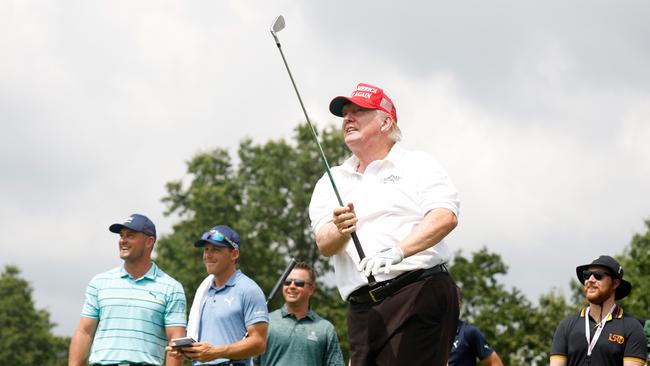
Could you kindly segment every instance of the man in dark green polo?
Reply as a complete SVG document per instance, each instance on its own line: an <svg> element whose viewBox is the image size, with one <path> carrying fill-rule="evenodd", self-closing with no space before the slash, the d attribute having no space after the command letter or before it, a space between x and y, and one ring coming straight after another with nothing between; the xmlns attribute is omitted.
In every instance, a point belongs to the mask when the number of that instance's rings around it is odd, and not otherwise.
<svg viewBox="0 0 650 366"><path fill-rule="evenodd" d="M344 366L344 363L337 335L334 326L328 321L322 318L310 309L310 299L316 289L316 273L307 263L299 262L294 268L283 284L284 306L269 314L269 326L266 352L254 359L255 365L264 366Z"/></svg>

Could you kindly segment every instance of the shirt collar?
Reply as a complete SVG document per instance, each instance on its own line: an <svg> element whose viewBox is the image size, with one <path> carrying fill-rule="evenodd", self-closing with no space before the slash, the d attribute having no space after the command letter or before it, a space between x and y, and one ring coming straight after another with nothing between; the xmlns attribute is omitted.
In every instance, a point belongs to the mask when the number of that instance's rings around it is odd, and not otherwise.
<svg viewBox="0 0 650 366"><path fill-rule="evenodd" d="M290 316L294 318L295 318L295 315L293 313L289 313L287 308L286 304L284 304L281 309L281 314L283 318ZM310 306L309 309L305 317L308 318L313 321L314 319L315 321L315 314L311 308Z"/></svg>
<svg viewBox="0 0 650 366"><path fill-rule="evenodd" d="M384 159L380 160L384 162L389 162L395 164L404 156L405 151L399 142L395 142L391 149ZM355 173L359 164L359 159L354 155L352 155L344 161L344 162L341 166L346 172L351 173Z"/></svg>
<svg viewBox="0 0 650 366"><path fill-rule="evenodd" d="M141 279L146 278L150 280L155 280L158 274L158 269L157 265L153 262L151 262L151 265L149 269L143 276L139 278L133 280L137 281ZM123 264L120 268L120 277L124 278L127 277L134 279L133 278L125 269Z"/></svg>
<svg viewBox="0 0 650 366"><path fill-rule="evenodd" d="M607 321L611 321L613 318L620 319L623 317L623 308L622 308L616 304L614 309L611 314L608 315L607 320ZM585 308L582 308L579 316L580 318L584 318L585 316L587 307L583 307Z"/></svg>
<svg viewBox="0 0 650 366"><path fill-rule="evenodd" d="M241 274L241 272L238 268L230 277L224 286L221 288L217 288L215 283L213 280L211 283L211 288L217 290L224 289L222 288L228 287L234 287L238 278Z"/></svg>

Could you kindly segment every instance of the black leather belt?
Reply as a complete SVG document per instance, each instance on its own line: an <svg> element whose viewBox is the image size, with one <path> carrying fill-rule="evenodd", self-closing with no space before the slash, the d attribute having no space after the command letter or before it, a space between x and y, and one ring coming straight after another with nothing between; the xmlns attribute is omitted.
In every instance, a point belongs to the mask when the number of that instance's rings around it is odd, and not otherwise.
<svg viewBox="0 0 650 366"><path fill-rule="evenodd" d="M248 364L246 363L241 362L237 361L226 361L219 363L212 366L248 366Z"/></svg>
<svg viewBox="0 0 650 366"><path fill-rule="evenodd" d="M368 285L361 287L350 294L347 299L349 302L358 304L373 303L378 303L396 292L400 289L410 284L422 279L438 273L447 272L447 268L443 263L430 268L414 270L400 275L390 280L380 282L372 286Z"/></svg>

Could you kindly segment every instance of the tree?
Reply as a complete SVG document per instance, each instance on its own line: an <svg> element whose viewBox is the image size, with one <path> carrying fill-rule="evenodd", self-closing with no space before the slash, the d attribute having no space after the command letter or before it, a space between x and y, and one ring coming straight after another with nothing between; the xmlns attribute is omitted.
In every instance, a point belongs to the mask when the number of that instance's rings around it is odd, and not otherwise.
<svg viewBox="0 0 650 366"><path fill-rule="evenodd" d="M157 263L183 284L190 304L199 283L205 276L200 250L193 247L193 243L207 230L216 224L228 224L240 234L242 243L239 267L259 284L267 295L281 274L290 257L312 264L320 275L319 289L314 298L314 309L334 323L337 328L343 349L347 352L347 338L344 303L330 283L322 280L333 271L327 259L319 255L310 226L308 207L315 182L324 174L317 146L306 123L298 126L295 131L293 145L282 139L261 144L245 139L239 145L237 166L233 162L227 151L219 148L197 154L187 164L187 177L167 183L167 195L162 199L167 205L166 215L177 214L181 220L173 226L173 233L161 238L157 244ZM331 162L339 162L348 154L340 133L331 126L319 132L321 143ZM283 303L280 295L268 307L275 310Z"/></svg>
<svg viewBox="0 0 650 366"><path fill-rule="evenodd" d="M461 318L477 326L485 336L506 365L537 365L546 363L555 327L568 311L568 307L563 298L554 291L540 297L539 305L535 306L515 287L508 291L499 281L498 276L507 274L507 267L498 254L490 252L484 247L471 255L471 259L464 257L461 252L457 252L450 270L462 291Z"/></svg>
<svg viewBox="0 0 650 366"><path fill-rule="evenodd" d="M638 317L645 319L650 319L650 220L645 220L646 232L642 234L635 234L630 243L624 250L623 254L616 257L624 270L624 278L632 284L633 290L629 296L620 301L620 303L624 310Z"/></svg>
<svg viewBox="0 0 650 366"><path fill-rule="evenodd" d="M0 365L24 366L39 365L65 365L67 361L67 347L70 339L55 336L49 332L55 325L49 321L49 313L45 310L36 310L32 297L32 290L27 282L19 277L20 272L17 267L9 265L5 269L0 278Z"/></svg>

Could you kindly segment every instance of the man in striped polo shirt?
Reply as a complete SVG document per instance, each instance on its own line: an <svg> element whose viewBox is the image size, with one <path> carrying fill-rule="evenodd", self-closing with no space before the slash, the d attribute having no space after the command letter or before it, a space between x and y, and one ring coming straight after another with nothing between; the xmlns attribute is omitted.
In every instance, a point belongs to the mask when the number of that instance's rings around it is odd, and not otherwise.
<svg viewBox="0 0 650 366"><path fill-rule="evenodd" d="M119 256L124 261L124 265L97 275L90 281L86 291L86 298L81 314L80 322L71 340L69 355L69 366L77 366L86 365L87 358L90 365L162 365L165 358L165 347L170 339L184 336L186 321L186 301L183 288L180 283L159 269L150 259L156 238L155 226L145 215L133 214L122 222L109 226L110 231L119 234ZM168 356L165 365L180 366L182 361Z"/></svg>

